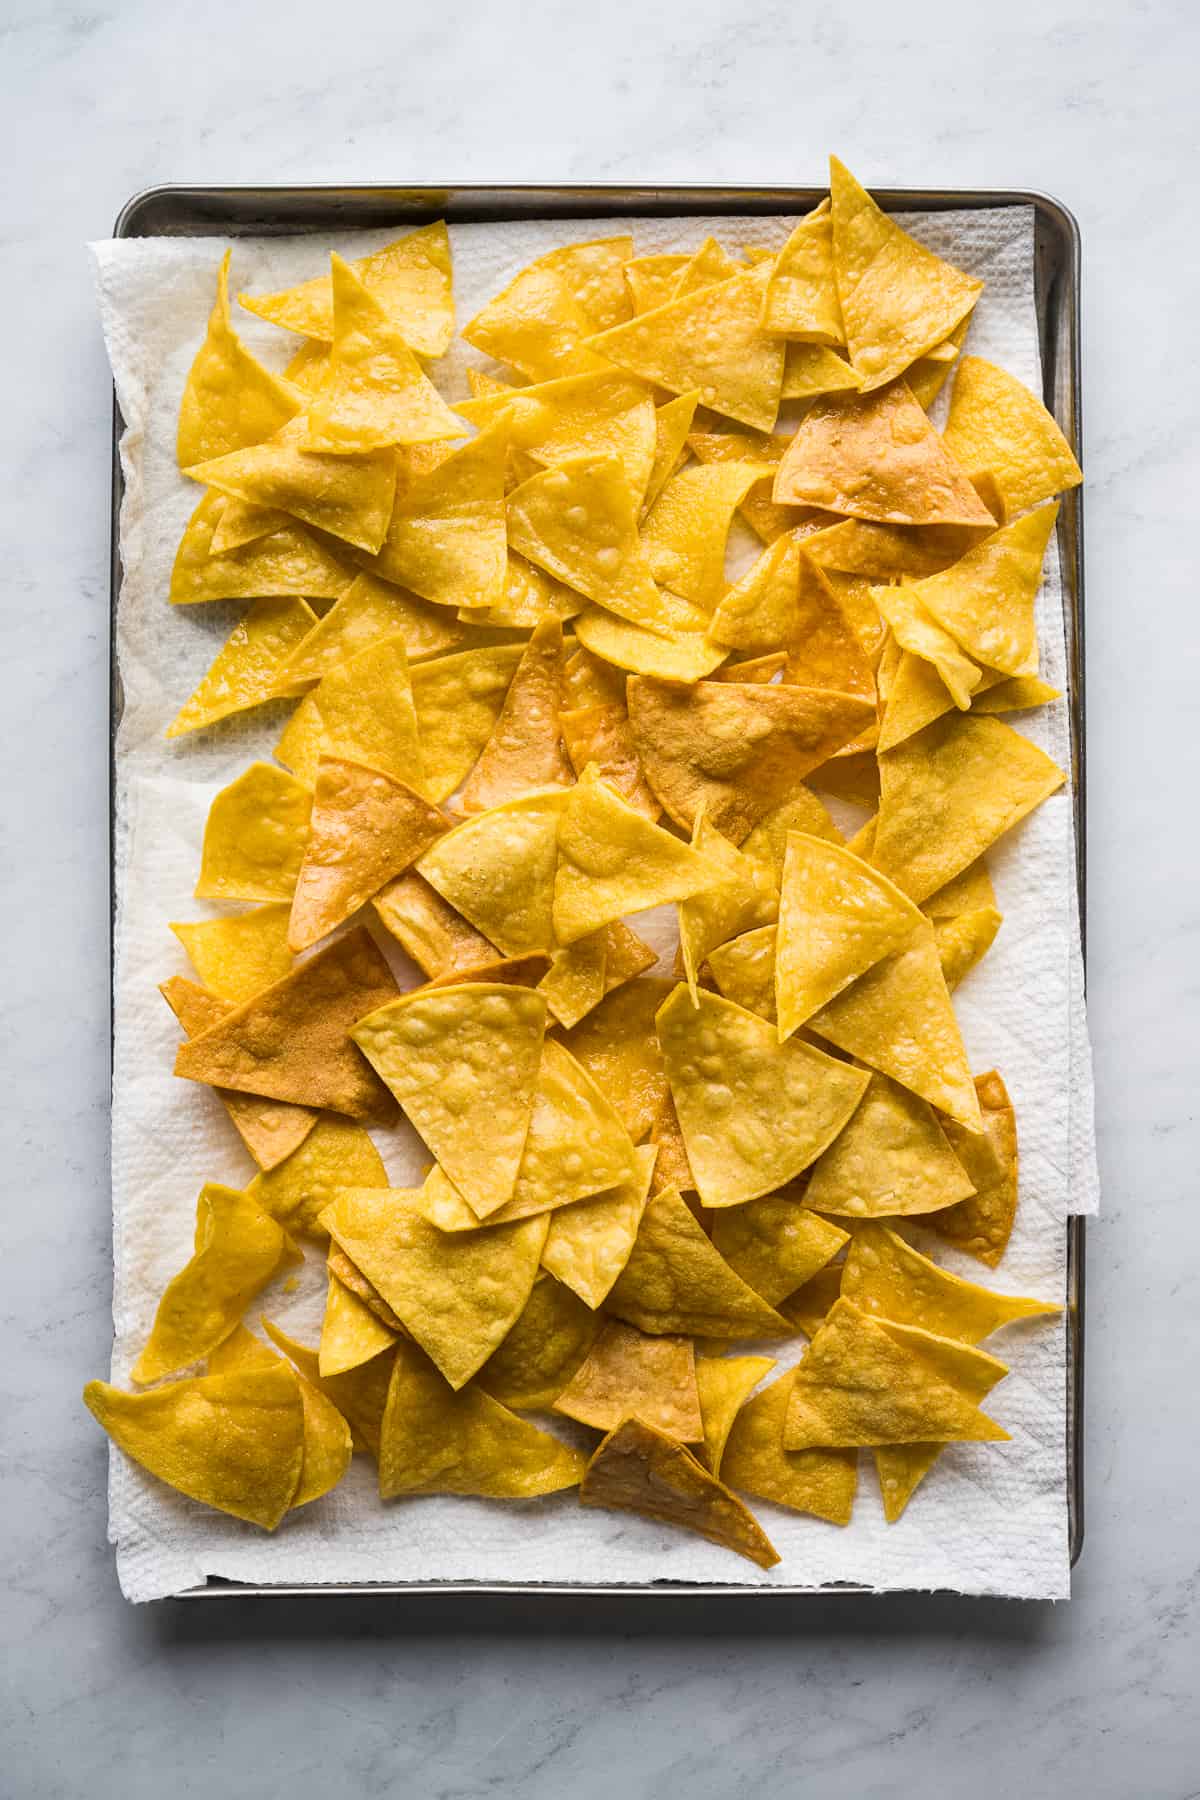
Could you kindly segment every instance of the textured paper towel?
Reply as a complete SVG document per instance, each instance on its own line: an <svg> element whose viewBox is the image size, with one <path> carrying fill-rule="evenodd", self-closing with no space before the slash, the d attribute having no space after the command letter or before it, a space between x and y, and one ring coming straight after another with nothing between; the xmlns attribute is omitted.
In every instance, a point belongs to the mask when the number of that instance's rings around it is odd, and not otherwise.
<svg viewBox="0 0 1200 1800"><path fill-rule="evenodd" d="M157 239L94 246L102 321L127 430L120 446L127 487L120 528L124 566L117 639L125 706L118 741L116 994L113 1126L115 1380L124 1381L149 1328L158 1293L189 1253L195 1195L206 1178L242 1184L254 1171L214 1096L170 1075L178 1031L155 985L187 965L166 921L212 910L190 898L209 799L252 755L268 755L288 710L271 708L172 744L161 734L239 614L236 605L170 609L166 600L173 552L198 494L175 467L174 434L179 395L208 314L222 241ZM758 1509L784 1561L763 1573L694 1538L615 1514L583 1511L570 1495L513 1506L447 1497L380 1507L365 1458L335 1493L289 1517L271 1538L176 1495L113 1453L109 1525L125 1593L142 1601L218 1576L253 1582L691 1582L779 1585L858 1584L1058 1598L1068 1592L1065 1474L1065 1336L1061 1324L1012 1328L988 1345L1012 1365L992 1409L1013 1435L1010 1446L950 1446L899 1525L886 1527L868 1455L853 1524L845 1531L763 1504ZM999 1066L1017 1105L1022 1157L1022 1208L1001 1277L940 1251L952 1266L996 1286L1059 1300L1065 1291L1065 1217L1096 1208L1090 1073L1078 943L1070 795L1060 792L989 858L1006 922L990 955L958 992L957 1003L973 1067ZM986 280L969 346L1040 386L1033 292L1033 214L1022 208L907 220L919 238ZM464 321L532 256L553 244L612 231L605 221L452 227L458 317ZM237 241L233 288L276 289L317 271L330 247L355 257L386 241L389 233L348 233L336 238ZM639 252L695 247L711 229L730 245L783 242L788 219L632 220ZM296 1293L268 1292L262 1308L313 1342L319 1325L324 1268L311 1250ZM1058 561L1053 546L1038 610L1045 678L1065 689L1066 661ZM1017 722L1065 767L1069 751L1066 706L1059 703ZM379 1139L393 1182L411 1179L428 1156L404 1127ZM290 340L244 313L237 327L263 360L282 367ZM465 394L465 364L483 360L459 343L435 372L449 398ZM651 922L656 944L669 954L670 914ZM417 979L397 954L401 980Z"/></svg>

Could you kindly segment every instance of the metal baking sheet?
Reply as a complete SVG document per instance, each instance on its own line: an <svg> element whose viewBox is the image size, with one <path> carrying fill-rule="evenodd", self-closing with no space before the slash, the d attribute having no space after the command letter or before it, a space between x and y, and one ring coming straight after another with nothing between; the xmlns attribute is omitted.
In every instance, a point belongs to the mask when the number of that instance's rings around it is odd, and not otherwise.
<svg viewBox="0 0 1200 1800"><path fill-rule="evenodd" d="M294 235L376 227L413 227L444 217L450 224L556 218L712 215L798 215L823 199L825 188L488 184L467 186L231 187L158 186L132 197L116 219L115 238ZM871 190L888 212L925 212L1027 206L1035 213L1035 284L1045 402L1081 461L1080 348L1080 237L1076 219L1060 201L1034 190ZM749 1588L735 1584L540 1584L464 1582L349 1584L244 1584L213 1578L177 1598L283 1595L498 1595L772 1597L868 1591L851 1584ZM1072 771L1080 922L1086 964L1086 794L1082 492L1078 488L1064 497L1057 527L1066 600ZM1084 1539L1083 1409L1085 1221L1071 1218L1067 1230L1067 1380L1066 1441L1070 1562L1076 1564ZM111 849L115 786L114 752L123 699L116 657L116 626L120 584L119 516L123 490L118 445L123 425L114 395L110 617L111 641L110 758L110 903L115 917L116 871Z"/></svg>

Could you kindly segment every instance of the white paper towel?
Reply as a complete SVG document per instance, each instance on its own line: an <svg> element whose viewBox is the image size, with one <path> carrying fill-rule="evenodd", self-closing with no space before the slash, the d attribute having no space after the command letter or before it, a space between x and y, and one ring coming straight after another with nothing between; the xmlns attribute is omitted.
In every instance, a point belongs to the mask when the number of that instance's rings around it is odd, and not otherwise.
<svg viewBox="0 0 1200 1800"><path fill-rule="evenodd" d="M242 609L225 605L172 609L167 602L171 560L198 491L178 474L173 447L179 396L209 311L223 241L156 239L94 245L102 323L126 426L118 655L125 702L117 749L118 892L113 1130L115 1380L126 1382L164 1283L189 1255L196 1192L208 1178L243 1184L254 1171L215 1096L170 1074L179 1032L155 986L188 966L166 922L214 911L191 899L208 800L253 755L268 755L288 709L272 707L173 743L162 734ZM447 1496L380 1506L365 1458L335 1493L289 1517L273 1537L185 1500L113 1452L109 1520L123 1589L132 1600L153 1599L218 1575L249 1582L686 1582L778 1586L852 1582L878 1588L941 1588L1029 1597L1061 1597L1069 1591L1065 1478L1065 1334L1061 1324L1012 1327L988 1345L1012 1365L991 1409L1013 1435L1008 1446L950 1446L898 1525L886 1526L868 1453L853 1524L844 1530L761 1503L756 1508L784 1560L763 1573L698 1539L620 1515L582 1510L570 1494L512 1506ZM1083 1001L1069 793L1064 789L988 857L1006 922L992 951L955 996L973 1067L999 1066L1015 1102L1021 1139L1022 1201L1012 1242L997 1276L939 1249L948 1264L1000 1288L1061 1300L1065 1291L1065 1217L1097 1205L1090 1065ZM968 345L1039 387L1031 211L1021 208L924 216L905 221L924 242L986 280ZM452 226L458 318L465 320L534 255L557 243L611 233L609 220ZM318 272L330 248L354 258L388 240L388 232L236 242L232 288L276 289ZM710 230L730 246L783 242L793 220L720 218L630 220L639 253L694 248ZM261 1308L312 1342L319 1327L324 1264L311 1250L296 1293L268 1292ZM1057 550L1052 545L1038 611L1045 679L1066 689L1066 656ZM1066 704L1060 702L1016 722L1065 767L1069 753ZM393 1182L413 1178L428 1156L404 1127L380 1140ZM281 368L293 341L243 312L236 328L264 360ZM484 361L459 342L434 373L448 398L464 396L466 363Z"/></svg>

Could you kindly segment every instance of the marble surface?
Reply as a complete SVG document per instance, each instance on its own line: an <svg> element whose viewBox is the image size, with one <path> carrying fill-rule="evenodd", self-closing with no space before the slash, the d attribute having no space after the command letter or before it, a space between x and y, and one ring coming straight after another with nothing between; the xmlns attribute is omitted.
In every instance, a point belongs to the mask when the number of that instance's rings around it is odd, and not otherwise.
<svg viewBox="0 0 1200 1800"><path fill-rule="evenodd" d="M856 9L612 0L606 6L352 3L342 8L212 0L201 14L157 0L10 0L0 19L7 281L0 291L8 429L0 440L7 799L0 816L5 1252L1 1266L0 1532L5 1548L0 1630L0 1788L26 1800L96 1793L256 1796L409 1793L437 1800L571 1795L820 1796L1087 1794L1090 1800L1186 1800L1200 1790L1198 1460L1192 1380L1200 1345L1194 1107L1200 953L1193 832L1197 769L1194 539L1200 376L1191 343L1200 265L1194 87L1200 20L1191 4L1011 0L1002 10L865 0ZM104 1448L77 1395L108 1356L106 729L109 390L82 250L132 191L159 181L573 179L815 181L832 146L869 182L1046 187L1074 208L1084 228L1090 769L1089 951L1105 1207L1089 1238L1088 1538L1071 1603L1052 1608L917 1598L744 1605L477 1607L452 1619L426 1603L271 1603L126 1608L104 1537Z"/></svg>

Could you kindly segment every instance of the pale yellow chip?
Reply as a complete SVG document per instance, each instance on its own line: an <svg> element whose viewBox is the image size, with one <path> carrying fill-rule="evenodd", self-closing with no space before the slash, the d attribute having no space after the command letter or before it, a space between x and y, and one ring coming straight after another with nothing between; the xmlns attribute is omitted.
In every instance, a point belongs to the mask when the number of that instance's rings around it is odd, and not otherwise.
<svg viewBox="0 0 1200 1800"><path fill-rule="evenodd" d="M554 618L538 625L531 634L508 690L498 721L460 795L459 806L465 813L482 812L535 790L573 785L573 773L561 743L559 712L563 657L562 624Z"/></svg>
<svg viewBox="0 0 1200 1800"><path fill-rule="evenodd" d="M345 1285L330 1271L327 1296L319 1348L319 1370L322 1377L327 1378L357 1369L395 1344L399 1334L383 1323L358 1295Z"/></svg>
<svg viewBox="0 0 1200 1800"><path fill-rule="evenodd" d="M427 600L448 607L484 608L503 603L506 578L504 476L508 442L503 422L446 455L430 456L436 446L418 447L394 454L397 473L394 504L371 571Z"/></svg>
<svg viewBox="0 0 1200 1800"><path fill-rule="evenodd" d="M900 650L916 656L932 665L958 709L966 711L982 678L982 671L962 650L959 644L922 606L917 585L904 584L899 586L874 587L871 591L873 601L890 628L894 641Z"/></svg>
<svg viewBox="0 0 1200 1800"><path fill-rule="evenodd" d="M707 631L716 642L741 650L770 651L782 645L790 646L795 642L800 626L799 591L801 560L799 540L786 531L766 548L738 582L727 589L713 612Z"/></svg>
<svg viewBox="0 0 1200 1800"><path fill-rule="evenodd" d="M409 871L389 883L371 902L378 918L422 972L430 978L459 977L483 965L497 954L495 947L414 871Z"/></svg>
<svg viewBox="0 0 1200 1800"><path fill-rule="evenodd" d="M544 791L526 795L466 819L435 844L421 859L417 871L455 908L507 956L522 956L532 951L551 951L555 946L554 903L560 817L578 789Z"/></svg>
<svg viewBox="0 0 1200 1800"><path fill-rule="evenodd" d="M446 799L466 778L491 734L500 715L509 686L523 653L523 645L506 643L485 646L418 664L409 673L420 738L424 790L435 803Z"/></svg>
<svg viewBox="0 0 1200 1800"><path fill-rule="evenodd" d="M678 470L686 456L686 444L699 400L698 390L678 396L656 409L656 434L654 455L642 508L643 518L651 508L668 481Z"/></svg>
<svg viewBox="0 0 1200 1800"><path fill-rule="evenodd" d="M604 1303L609 1312L651 1334L673 1333L724 1339L787 1336L791 1331L785 1320L738 1276L716 1249L677 1190L667 1188L651 1195L645 1204L634 1248Z"/></svg>
<svg viewBox="0 0 1200 1800"><path fill-rule="evenodd" d="M604 1432L614 1429L624 1418L634 1415L657 1430L684 1443L700 1443L704 1434L696 1379L694 1346L687 1336L649 1336L615 1319L604 1322L587 1357L555 1400L554 1410Z"/></svg>
<svg viewBox="0 0 1200 1800"><path fill-rule="evenodd" d="M659 253L630 258L624 265L624 276L632 301L633 311L639 314L654 309L670 300L681 274L691 260L687 254L673 253Z"/></svg>
<svg viewBox="0 0 1200 1800"><path fill-rule="evenodd" d="M528 630L547 620L568 621L582 610L585 603L582 597L510 548L507 559L505 593L499 604L483 609L464 609L462 615L464 623L498 628Z"/></svg>
<svg viewBox="0 0 1200 1800"><path fill-rule="evenodd" d="M744 1281L775 1307L829 1263L849 1241L847 1232L821 1218L794 1192L787 1190L719 1212L713 1221L712 1242Z"/></svg>
<svg viewBox="0 0 1200 1800"><path fill-rule="evenodd" d="M411 663L451 650L464 636L463 628L445 612L371 576L362 574L340 596L333 607L317 622L275 672L275 692L298 693L362 651L383 640L399 638Z"/></svg>
<svg viewBox="0 0 1200 1800"><path fill-rule="evenodd" d="M628 314L621 271L624 255L632 250L632 240L618 238L571 246L547 253L527 266L462 329L464 339L486 354L517 369L534 383L603 367L600 359L583 348L583 340L604 325L613 325Z"/></svg>
<svg viewBox="0 0 1200 1800"><path fill-rule="evenodd" d="M243 1325L238 1325L208 1358L208 1374L216 1376L237 1371L281 1367L291 1373L300 1390L304 1423L304 1452L299 1479L291 1502L292 1508L303 1506L329 1493L341 1481L350 1463L353 1448L351 1428L327 1396L300 1373L293 1373L281 1356L252 1335Z"/></svg>
<svg viewBox="0 0 1200 1800"><path fill-rule="evenodd" d="M1001 1076L994 1069L975 1079L983 1123L983 1134L971 1134L949 1121L946 1133L975 1188L974 1194L926 1221L941 1238L993 1268L1000 1263L1012 1232L1018 1201L1019 1155L1015 1112Z"/></svg>
<svg viewBox="0 0 1200 1800"><path fill-rule="evenodd" d="M746 431L714 433L694 430L687 436L688 447L701 463L730 462L751 462L768 466L772 473L757 480L743 500L739 509L745 521L763 542L769 544L785 532L794 530L805 535L828 529L836 523L837 515L807 506L777 505L772 498L774 473L792 441L788 435Z"/></svg>
<svg viewBox="0 0 1200 1800"><path fill-rule="evenodd" d="M815 1335L839 1296L844 1263L835 1262L820 1271L794 1293L779 1303L779 1309L799 1331L811 1338Z"/></svg>
<svg viewBox="0 0 1200 1800"><path fill-rule="evenodd" d="M668 1089L654 1022L658 1009L674 984L668 979L643 975L611 993L576 1027L564 1035L564 1043L613 1104L635 1143L640 1142L651 1129Z"/></svg>
<svg viewBox="0 0 1200 1800"><path fill-rule="evenodd" d="M256 762L214 798L206 821L199 878L194 891L198 898L273 901L291 899L309 833L312 792L292 776L266 763Z"/></svg>
<svg viewBox="0 0 1200 1800"><path fill-rule="evenodd" d="M693 832L692 846L705 860L714 875L710 885L679 902L679 939L689 991L695 999L700 970L711 950L736 936L774 921L778 911L778 892L773 873L765 864L744 855L707 821L701 809Z"/></svg>
<svg viewBox="0 0 1200 1800"><path fill-rule="evenodd" d="M341 1187L388 1187L385 1167L366 1129L351 1120L325 1114L293 1155L269 1172L257 1175L246 1190L247 1196L291 1234L324 1241L327 1234L319 1224L319 1216Z"/></svg>
<svg viewBox="0 0 1200 1800"><path fill-rule="evenodd" d="M935 1213L974 1192L973 1183L928 1103L897 1083L876 1072L854 1116L811 1171L805 1204L825 1213L858 1219Z"/></svg>
<svg viewBox="0 0 1200 1800"><path fill-rule="evenodd" d="M724 571L727 539L734 515L755 482L770 472L766 465L738 462L694 463L669 479L643 521L641 539L647 565L653 577L673 594L681 595L708 613L718 604L725 587ZM601 593L592 597L604 601Z"/></svg>
<svg viewBox="0 0 1200 1800"><path fill-rule="evenodd" d="M241 343L231 328L227 284L231 251L226 251L218 270L216 299L203 343L192 364L181 401L177 437L177 455L180 468L232 453L270 437L302 409L302 397L286 382L262 366Z"/></svg>
<svg viewBox="0 0 1200 1800"><path fill-rule="evenodd" d="M303 599L256 599L230 635L200 683L166 731L167 738L175 738L261 704L274 696L277 671L284 660L316 623L316 617Z"/></svg>
<svg viewBox="0 0 1200 1800"><path fill-rule="evenodd" d="M829 202L824 200L815 210L799 220L774 262L763 299L761 321L762 329L802 343L817 345L841 345L845 340L834 270L832 225Z"/></svg>
<svg viewBox="0 0 1200 1800"><path fill-rule="evenodd" d="M285 598L336 599L352 584L353 573L328 547L296 521L282 517L282 525L244 545L219 554L213 552L214 535L228 503L223 495L215 492L206 494L192 515L180 541L172 569L169 597L172 604L192 604L231 599Z"/></svg>
<svg viewBox="0 0 1200 1800"><path fill-rule="evenodd" d="M787 346L781 394L783 400L808 400L824 395L859 391L862 386L862 376L835 351L814 344L789 342Z"/></svg>
<svg viewBox="0 0 1200 1800"><path fill-rule="evenodd" d="M743 267L710 235L691 256L680 270L670 293L670 299L678 299L743 272Z"/></svg>
<svg viewBox="0 0 1200 1800"><path fill-rule="evenodd" d="M614 458L621 466L637 504L641 506L655 458L658 433L653 398L649 388L613 370L567 377L460 403L455 411L482 428L504 418L512 445L549 467L582 454Z"/></svg>
<svg viewBox="0 0 1200 1800"><path fill-rule="evenodd" d="M882 1224L874 1223L855 1228L843 1275L842 1290L846 1298L867 1314L975 1344L1004 1326L1019 1319L1058 1316L1062 1307L1030 1298L999 1293L956 1276L912 1248L899 1235Z"/></svg>
<svg viewBox="0 0 1200 1800"><path fill-rule="evenodd" d="M304 417L297 417L266 441L188 466L184 473L226 495L253 505L275 508L373 555L383 544L396 490L396 458L391 451L333 457L306 449Z"/></svg>
<svg viewBox="0 0 1200 1800"><path fill-rule="evenodd" d="M745 933L710 951L708 961L710 973L720 993L730 1001L768 1021L773 1027L776 1023L775 990L775 962L777 927L773 924Z"/></svg>
<svg viewBox="0 0 1200 1800"><path fill-rule="evenodd" d="M646 1202L657 1153L653 1145L635 1149L638 1172L634 1179L608 1192L553 1211L542 1255L542 1266L573 1292L592 1310L602 1305L631 1254Z"/></svg>
<svg viewBox="0 0 1200 1800"><path fill-rule="evenodd" d="M843 1526L850 1522L857 1486L857 1451L829 1449L790 1452L783 1447L783 1430L794 1379L794 1369L787 1370L739 1409L730 1428L721 1463L723 1478L735 1487L779 1505Z"/></svg>
<svg viewBox="0 0 1200 1800"><path fill-rule="evenodd" d="M1051 504L1023 516L982 541L947 571L933 575L906 589L968 655L991 670L1013 677L1037 676L1039 656L1034 608L1046 549L1058 515L1058 504Z"/></svg>
<svg viewBox="0 0 1200 1800"><path fill-rule="evenodd" d="M1081 483L1083 474L1064 436L1040 400L1013 375L978 356L963 356L958 365L944 440L959 463L971 473L988 470L999 489L1008 518Z"/></svg>
<svg viewBox="0 0 1200 1800"><path fill-rule="evenodd" d="M713 672L726 658L728 651L697 630L647 629L612 614L600 606L588 607L574 622L579 643L598 657L625 671L692 684Z"/></svg>
<svg viewBox="0 0 1200 1800"><path fill-rule="evenodd" d="M200 921L172 923L171 928L184 947L204 987L226 1001L239 1002L289 974L293 962L287 947L288 906L280 904L262 906L242 914L232 914Z"/></svg>
<svg viewBox="0 0 1200 1800"><path fill-rule="evenodd" d="M703 1450L695 1452L715 1476L720 1474L725 1447L736 1416L759 1381L776 1366L774 1358L752 1355L741 1357L697 1357L695 1370L703 1425Z"/></svg>
<svg viewBox="0 0 1200 1800"><path fill-rule="evenodd" d="M590 1353L600 1322L572 1291L543 1270L539 1271L522 1313L476 1377L478 1386L505 1406L519 1410L550 1408Z"/></svg>
<svg viewBox="0 0 1200 1800"><path fill-rule="evenodd" d="M980 1350L918 1329L889 1323L889 1334L919 1355L938 1377L976 1407L1008 1372L1006 1364ZM887 1521L892 1524L900 1517L919 1484L943 1452L944 1443L936 1442L880 1446L873 1451Z"/></svg>
<svg viewBox="0 0 1200 1800"><path fill-rule="evenodd" d="M407 344L421 356L440 357L451 345L454 327L451 249L446 225L439 221L414 231L350 265L354 273L399 328ZM328 343L334 338L334 305L331 278L326 274L287 290L267 295L239 294L239 303L247 310L287 330Z"/></svg>
<svg viewBox="0 0 1200 1800"><path fill-rule="evenodd" d="M539 982L538 987L558 1023L568 1028L576 1024L601 1001L605 994L609 927L603 927L571 945L553 952L549 969Z"/></svg>
<svg viewBox="0 0 1200 1800"><path fill-rule="evenodd" d="M558 821L558 860L553 899L553 930L560 944L569 944L626 915L695 894L712 882L715 874L705 857L644 817L589 769L566 797Z"/></svg>

